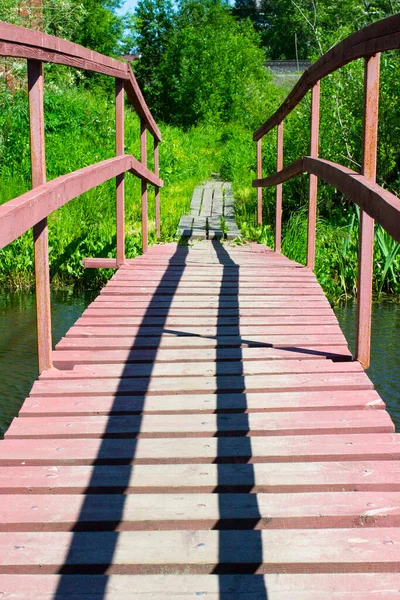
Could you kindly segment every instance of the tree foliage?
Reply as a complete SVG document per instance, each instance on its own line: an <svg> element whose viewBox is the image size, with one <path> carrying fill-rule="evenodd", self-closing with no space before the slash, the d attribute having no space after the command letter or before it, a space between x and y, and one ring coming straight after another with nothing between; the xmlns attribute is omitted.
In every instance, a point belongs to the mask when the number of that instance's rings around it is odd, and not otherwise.
<svg viewBox="0 0 400 600"><path fill-rule="evenodd" d="M165 100L165 91L167 87L166 74L163 63L172 34L175 14L173 8L172 0L140 0L131 23L133 37L136 48L141 53L141 58L135 66L135 71L146 98L155 114L163 114L163 108Z"/></svg>
<svg viewBox="0 0 400 600"><path fill-rule="evenodd" d="M39 29L47 33L67 39L108 55L114 55L118 53L121 45L124 41L125 18L117 15L115 10L121 6L123 0L42 0L42 8L38 7L36 3L25 0L3 0L0 4L0 19L9 23Z"/></svg>
<svg viewBox="0 0 400 600"><path fill-rule="evenodd" d="M325 52L333 45L348 35L366 25L397 12L399 8L397 0L373 0L361 2L357 0L335 0L331 2L324 0L235 0L233 13L239 20L250 19L261 36L262 44L268 59L275 60L285 59L292 60L298 56L299 59L313 59Z"/></svg>
<svg viewBox="0 0 400 600"><path fill-rule="evenodd" d="M142 0L139 4L135 19L137 47L142 56L136 70L139 81L143 87L153 86L153 90L149 90L149 97L155 100L153 106L162 118L185 127L201 122L227 122L238 119L252 127L260 119L261 111L272 105L268 91L270 78L263 66L264 56L259 47L259 38L250 22L238 22L233 18L229 5L224 0L182 0L174 13L169 0ZM161 30L156 29L161 21Z"/></svg>

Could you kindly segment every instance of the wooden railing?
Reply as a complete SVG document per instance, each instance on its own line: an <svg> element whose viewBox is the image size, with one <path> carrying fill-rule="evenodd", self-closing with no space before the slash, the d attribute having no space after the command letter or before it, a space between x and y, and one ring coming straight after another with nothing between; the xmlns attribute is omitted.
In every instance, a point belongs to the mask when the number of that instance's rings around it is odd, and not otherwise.
<svg viewBox="0 0 400 600"><path fill-rule="evenodd" d="M309 172L307 266L314 270L317 205L317 182L319 177L334 186L360 207L358 295L357 304L356 359L367 369L370 363L374 219L396 240L400 242L400 199L376 184L376 176L380 55L382 51L400 48L400 15L396 15L366 27L345 39L324 55L305 72L278 110L254 133L253 138L257 143L257 177L252 186L257 187L258 223L262 224L262 187L276 186L276 213L275 250L280 253L281 237L282 183L304 172ZM361 174L338 164L318 158L320 88L320 80L341 67L359 58L364 58L364 99L362 161ZM311 98L310 156L303 157L283 169L283 126L285 117L294 109L310 90ZM277 126L277 174L262 179L262 137Z"/></svg>
<svg viewBox="0 0 400 600"><path fill-rule="evenodd" d="M160 233L160 200L159 191L163 184L159 177L158 144L161 140L161 134L145 102L139 87L129 65L67 41L32 30L0 22L0 56L4 56L27 59L30 128L32 190L0 206L0 249L8 244L33 227L35 262L39 373L52 367L51 353L52 349L47 217L58 208L83 193L111 179L116 178L116 259L85 259L85 266L118 268L125 260L124 205L124 174L129 172L141 179L142 225L142 248L144 253L148 246L147 199L147 184L155 186L156 222L157 237ZM95 72L115 78L116 138L116 157L95 164L60 177L46 183L46 167L44 133L44 112L43 97L44 87L43 66L45 62L59 64ZM124 153L124 91L140 118L141 124L141 161ZM147 154L146 133L148 129L154 139L154 173L147 168Z"/></svg>

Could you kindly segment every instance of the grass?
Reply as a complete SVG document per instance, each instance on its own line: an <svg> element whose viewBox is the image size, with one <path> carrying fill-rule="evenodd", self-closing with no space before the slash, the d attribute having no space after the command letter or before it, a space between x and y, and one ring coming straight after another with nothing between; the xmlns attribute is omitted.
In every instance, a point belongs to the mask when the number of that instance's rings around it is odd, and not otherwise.
<svg viewBox="0 0 400 600"><path fill-rule="evenodd" d="M115 257L115 182L109 181L70 202L49 217L49 253L52 287L57 288L69 285L99 287L109 278L111 270L85 270L82 265L83 257ZM46 99L46 138L47 176L50 179L114 155L114 108L104 96L96 97L89 91L72 88L65 92L48 92ZM211 127L201 126L186 132L175 127L161 126L164 141L160 146L160 160L165 186L161 191L161 241L174 240L180 216L188 211L193 188L219 167L219 155L216 131ZM14 102L18 105L20 114L19 127L20 159L18 163L9 145L14 143L14 130L3 142L3 167L0 172L0 204L30 189L28 124L26 99L19 93L8 106L10 119L15 113ZM34 283L32 234L28 232L0 252L0 286L14 290L30 288ZM139 180L127 173L125 198L126 208L126 254L130 259L141 253L141 193ZM126 151L139 157L139 119L127 108L125 120ZM154 189L149 185L149 243L155 243ZM153 168L152 139L149 133L148 165Z"/></svg>
<svg viewBox="0 0 400 600"><path fill-rule="evenodd" d="M263 189L263 226L256 225L256 190L250 185L255 176L255 148L250 131L238 123L201 125L186 131L176 127L160 124L164 142L160 146L161 177L165 180L165 188L161 190L161 242L174 240L180 216L189 212L191 194L195 186L216 171L227 181L232 181L236 200L236 220L244 238L274 247L275 189ZM99 288L109 277L112 271L83 269L82 262L83 257L115 257L115 183L111 180L74 200L49 217L49 247L52 288L71 286ZM47 175L49 179L115 155L114 107L104 91L95 93L74 87L61 90L50 87L45 96ZM357 291L357 259L358 213L340 197L332 194L327 205L327 188L321 185L319 195L321 202L317 226L316 259L316 275L331 302L335 303L355 296ZM0 171L0 204L30 189L29 131L26 92L6 97L0 119L0 155L2 159ZM303 176L284 185L283 204L282 252L294 260L305 263L306 254L307 218L306 207L298 200L307 197L307 177ZM16 290L29 288L34 284L32 234L28 232L0 252L0 287ZM400 246L377 225L374 264L374 289L377 297L387 294L398 296L400 292ZM126 256L132 258L141 253L141 215L140 182L128 173L126 179ZM127 107L125 121L126 151L139 157L139 119ZM276 146L273 136L267 136L262 144L265 172L274 171ZM149 243L155 243L154 193L149 187ZM153 167L151 138L149 134L148 166ZM290 147L291 132L289 126L284 143Z"/></svg>

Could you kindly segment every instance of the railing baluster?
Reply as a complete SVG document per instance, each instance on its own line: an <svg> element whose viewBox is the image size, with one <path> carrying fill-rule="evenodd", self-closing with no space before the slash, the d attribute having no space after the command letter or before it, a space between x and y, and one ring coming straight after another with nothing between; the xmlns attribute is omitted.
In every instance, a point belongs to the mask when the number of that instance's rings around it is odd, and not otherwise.
<svg viewBox="0 0 400 600"><path fill-rule="evenodd" d="M33 228L35 263L36 302L38 348L38 365L40 373L52 367L51 305L50 298L49 258L48 253L48 227L47 218L36 224ZM43 97L44 87L43 66L40 61L28 60L27 66L28 70L28 86L30 130L31 164L32 188L42 185L46 182L45 144L44 137L44 114Z"/></svg>
<svg viewBox="0 0 400 600"><path fill-rule="evenodd" d="M281 249L281 240L282 218L282 184L278 184L276 188L276 208L275 231L275 252L280 253ZM277 130L277 171L282 170L283 166L283 121L278 124Z"/></svg>
<svg viewBox="0 0 400 600"><path fill-rule="evenodd" d="M160 236L160 188L157 186L155 186L155 213L156 231L156 235L158 239ZM157 177L159 176L159 149L158 140L154 137L154 172Z"/></svg>
<svg viewBox="0 0 400 600"><path fill-rule="evenodd" d="M359 247L358 294L357 305L356 356L356 358L366 370L370 366L371 327L372 299L373 257L374 229L374 220L361 209L360 214ZM371 181L376 181L377 143L378 125L379 82L380 68L380 53L370 57L365 58L364 83L364 106L362 174Z"/></svg>
<svg viewBox="0 0 400 600"><path fill-rule="evenodd" d="M257 142L257 177L258 179L262 178L262 137ZM258 186L257 191L257 221L258 225L262 225L262 188Z"/></svg>
<svg viewBox="0 0 400 600"><path fill-rule="evenodd" d="M117 267L119 267L124 263L125 257L125 231L124 186L124 174L116 176L116 243L117 249L116 253L117 259ZM116 127L116 156L123 155L125 151L124 144L124 81L116 77L115 84Z"/></svg>
<svg viewBox="0 0 400 600"><path fill-rule="evenodd" d="M148 247L148 202L147 183L142 179L141 186L141 191L142 197L141 201L142 205L142 250L144 254L147 251ZM147 151L146 122L141 118L141 138L140 136L141 144L141 161L143 165L147 166Z"/></svg>
<svg viewBox="0 0 400 600"><path fill-rule="evenodd" d="M315 250L316 228L317 206L317 194L318 178L314 175L310 173L309 180L309 194L308 217L307 252L307 266L314 271L315 263ZM320 100L320 82L318 81L312 89L311 112L310 141L310 157L318 157L319 135Z"/></svg>

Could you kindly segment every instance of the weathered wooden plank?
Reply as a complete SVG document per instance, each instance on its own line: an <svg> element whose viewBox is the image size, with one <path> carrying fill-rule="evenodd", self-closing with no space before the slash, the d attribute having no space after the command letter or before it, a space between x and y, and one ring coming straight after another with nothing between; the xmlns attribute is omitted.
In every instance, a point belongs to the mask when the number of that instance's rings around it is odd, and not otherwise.
<svg viewBox="0 0 400 600"><path fill-rule="evenodd" d="M0 533L0 569L2 573L58 573L61 568L77 573L92 564L110 573L165 573L167 568L170 574L179 573L214 573L218 569L228 573L248 572L249 568L253 571L256 564L256 573L270 572L275 573L393 572L397 570L400 559L400 533L398 529L382 527L363 529L338 529L238 531L187 531L119 532L117 537L114 532L14 532Z"/></svg>
<svg viewBox="0 0 400 600"><path fill-rule="evenodd" d="M130 336L132 340L135 336L142 335L149 337L154 336L158 337L162 335L183 336L189 336L193 335L200 336L255 336L268 335L275 336L280 335L289 338L292 336L321 335L342 335L344 343L346 341L337 324L329 325L304 326L300 325L295 326L291 325L242 325L239 327L232 326L202 327L181 326L177 329L170 329L161 326L155 327L146 326L145 330L139 326L121 325L116 325L86 324L86 320L82 319L80 323L74 326L66 333L66 337L83 337L87 336L110 337L123 337Z"/></svg>
<svg viewBox="0 0 400 600"><path fill-rule="evenodd" d="M331 309L325 297L292 297L288 296L283 298L263 296L264 298L251 301L250 297L239 296L238 298L234 298L214 296L203 297L194 299L187 296L182 296L178 298L167 296L158 296L155 298L149 296L129 294L130 295L107 295L103 294L98 296L95 301L97 306L102 305L103 309L114 304L118 304L123 308L147 308L154 309L158 308L183 309L196 309L198 310L207 308L217 310L219 314L228 309L237 311L246 310L256 310L259 308L264 310L273 309Z"/></svg>
<svg viewBox="0 0 400 600"><path fill-rule="evenodd" d="M117 263L116 259L104 258L85 258L81 261L86 268L106 268L117 269Z"/></svg>
<svg viewBox="0 0 400 600"><path fill-rule="evenodd" d="M207 360L211 364L217 360L222 361L241 361L256 360L263 361L296 359L297 360L324 360L328 358L337 361L351 360L351 355L347 347L336 347L331 351L326 347L317 347L304 349L256 348L235 348L205 349L201 348L197 349L187 348L183 357L181 350L156 349L152 350L134 349L116 350L112 349L104 350L66 350L62 345L60 350L52 351L53 366L58 369L72 369L74 365L85 364L114 364L141 363L145 362L152 363L187 363Z"/></svg>
<svg viewBox="0 0 400 600"><path fill-rule="evenodd" d="M115 496L106 494L93 495L89 498L84 495L36 495L34 501L27 495L9 495L0 510L0 531L18 532L51 531L89 531L110 530L115 531L194 530L257 529L304 529L371 527L398 527L400 523L400 492L311 492L291 494L258 494L256 499L254 495L241 493L233 494L141 494L127 495L122 504L115 502Z"/></svg>
<svg viewBox="0 0 400 600"><path fill-rule="evenodd" d="M31 392L30 396L67 395L89 395L93 394L104 395L128 393L137 394L143 394L196 393L202 393L205 389L209 393L238 392L252 391L256 392L271 391L269 392L306 391L321 390L319 391L362 390L373 389L373 385L364 372L343 373L283 374L279 375L273 374L267 376L259 375L250 376L184 377L147 378L143 377L116 379L107 378L87 379L41 379L35 382Z"/></svg>
<svg viewBox="0 0 400 600"><path fill-rule="evenodd" d="M250 441L244 437L208 438L187 438L183 445L181 440L172 438L154 438L124 439L27 439L23 441L10 439L0 443L0 465L45 465L56 466L64 464L71 465L116 464L165 464L245 462L249 464L263 462L347 461L368 460L398 460L400 456L400 439L398 435L390 433L368 434L357 434L255 437Z"/></svg>
<svg viewBox="0 0 400 600"><path fill-rule="evenodd" d="M130 465L97 465L71 466L67 465L31 466L2 466L0 473L0 494L54 494L111 493L127 494L148 493L224 493L231 492L270 493L279 493L363 491L376 492L400 492L400 462L396 460L376 461L333 461L327 462L287 462L242 464L238 463L216 464L150 464L141 465L136 463L133 469Z"/></svg>
<svg viewBox="0 0 400 600"><path fill-rule="evenodd" d="M243 363L239 361L218 361L213 363L208 361L203 362L173 363L106 364L76 365L72 368L65 371L53 369L44 372L40 377L41 381L46 380L60 379L65 380L71 379L122 378L149 377L218 377L231 375L235 376L268 375L295 374L314 374L325 373L329 374L350 373L364 373L361 365L357 362L333 362L329 360L285 360L255 361L249 360Z"/></svg>
<svg viewBox="0 0 400 600"><path fill-rule="evenodd" d="M111 309L87 309L82 316L76 323L80 325L92 325L96 324L109 325L129 325L152 326L163 325L164 327L175 326L224 326L263 325L265 326L281 324L297 326L300 325L330 325L335 324L339 327L336 317L332 314L328 314L320 316L302 314L297 316L289 315L273 315L261 316L257 315L247 316L223 316L219 317L217 313L213 318L208 312L206 317L203 312L201 317L193 314L192 317L181 315L177 317L171 316L166 312L165 316L152 316L148 315L136 316L132 316L130 309Z"/></svg>
<svg viewBox="0 0 400 600"><path fill-rule="evenodd" d="M54 439L73 438L116 438L120 437L161 438L173 438L245 436L288 436L317 434L376 433L387 433L394 432L394 425L386 411L323 411L250 413L244 417L240 414L204 415L191 414L187 415L138 415L104 416L56 416L15 418L5 434L5 439L50 438Z"/></svg>
<svg viewBox="0 0 400 600"><path fill-rule="evenodd" d="M185 272L186 270L182 273L176 270L171 272L167 269L153 270L150 271L129 267L129 269L122 268L113 276L112 280L141 281L149 280L153 282L175 281L186 282L198 282L205 283L212 282L216 283L221 282L222 276L224 282L232 281L236 283L257 281L257 283L270 282L280 283L284 282L288 283L293 282L299 283L301 282L310 283L314 282L312 275L308 273L301 274L296 273L282 274L279 270L275 270L267 274L262 272L252 273L240 273L236 274L233 272L214 274ZM114 259L102 259L111 261Z"/></svg>
<svg viewBox="0 0 400 600"><path fill-rule="evenodd" d="M206 284L210 294L213 289L221 290L225 290L235 289L238 294L242 291L247 294L248 288L255 289L259 288L267 290L281 290L282 295L286 294L284 289L288 288L298 294L302 290L309 290L318 293L322 296L322 290L316 281L279 281L279 286L275 280L259 282L255 277L253 281L224 281L223 277L218 281L201 281L196 285L191 281L180 280L176 282L169 280L166 276L163 280L156 282L154 281L145 283L140 280L128 280L116 277L109 281L107 288L122 287L131 288L136 291L136 288L160 288L172 288L178 291L184 288L196 289L202 284Z"/></svg>
<svg viewBox="0 0 400 600"><path fill-rule="evenodd" d="M269 600L300 600L305 597L309 600L342 600L347 596L353 600L397 600L400 576L396 573L306 574L282 574L252 575L106 575L0 575L0 587L6 595L19 600L37 599L48 600L57 596L61 599L64 595L69 600L82 600L82 589L86 600L97 600L101 597L113 600L148 598L155 600L171 599L190 600L198 596L206 596L208 600L265 600L267 591Z"/></svg>
<svg viewBox="0 0 400 600"><path fill-rule="evenodd" d="M281 335L251 336L243 337L233 335L229 336L208 337L163 335L150 337L140 336L134 337L106 337L99 336L93 337L87 336L75 337L71 336L63 339L56 345L56 349L71 349L75 348L84 349L139 349L143 348L172 349L204 348L245 347L255 347L296 348L301 352L315 346L326 348L329 353L334 353L337 345L342 348L345 342L343 334L320 335Z"/></svg>
<svg viewBox="0 0 400 600"><path fill-rule="evenodd" d="M242 413L272 411L343 410L383 409L385 405L375 390L324 392L308 392L252 393L242 394L234 393L213 395L204 393L196 395L177 394L166 396L89 396L27 397L20 411L19 417L57 415L62 416L79 415L148 414L177 414L197 413L202 414L236 412Z"/></svg>

